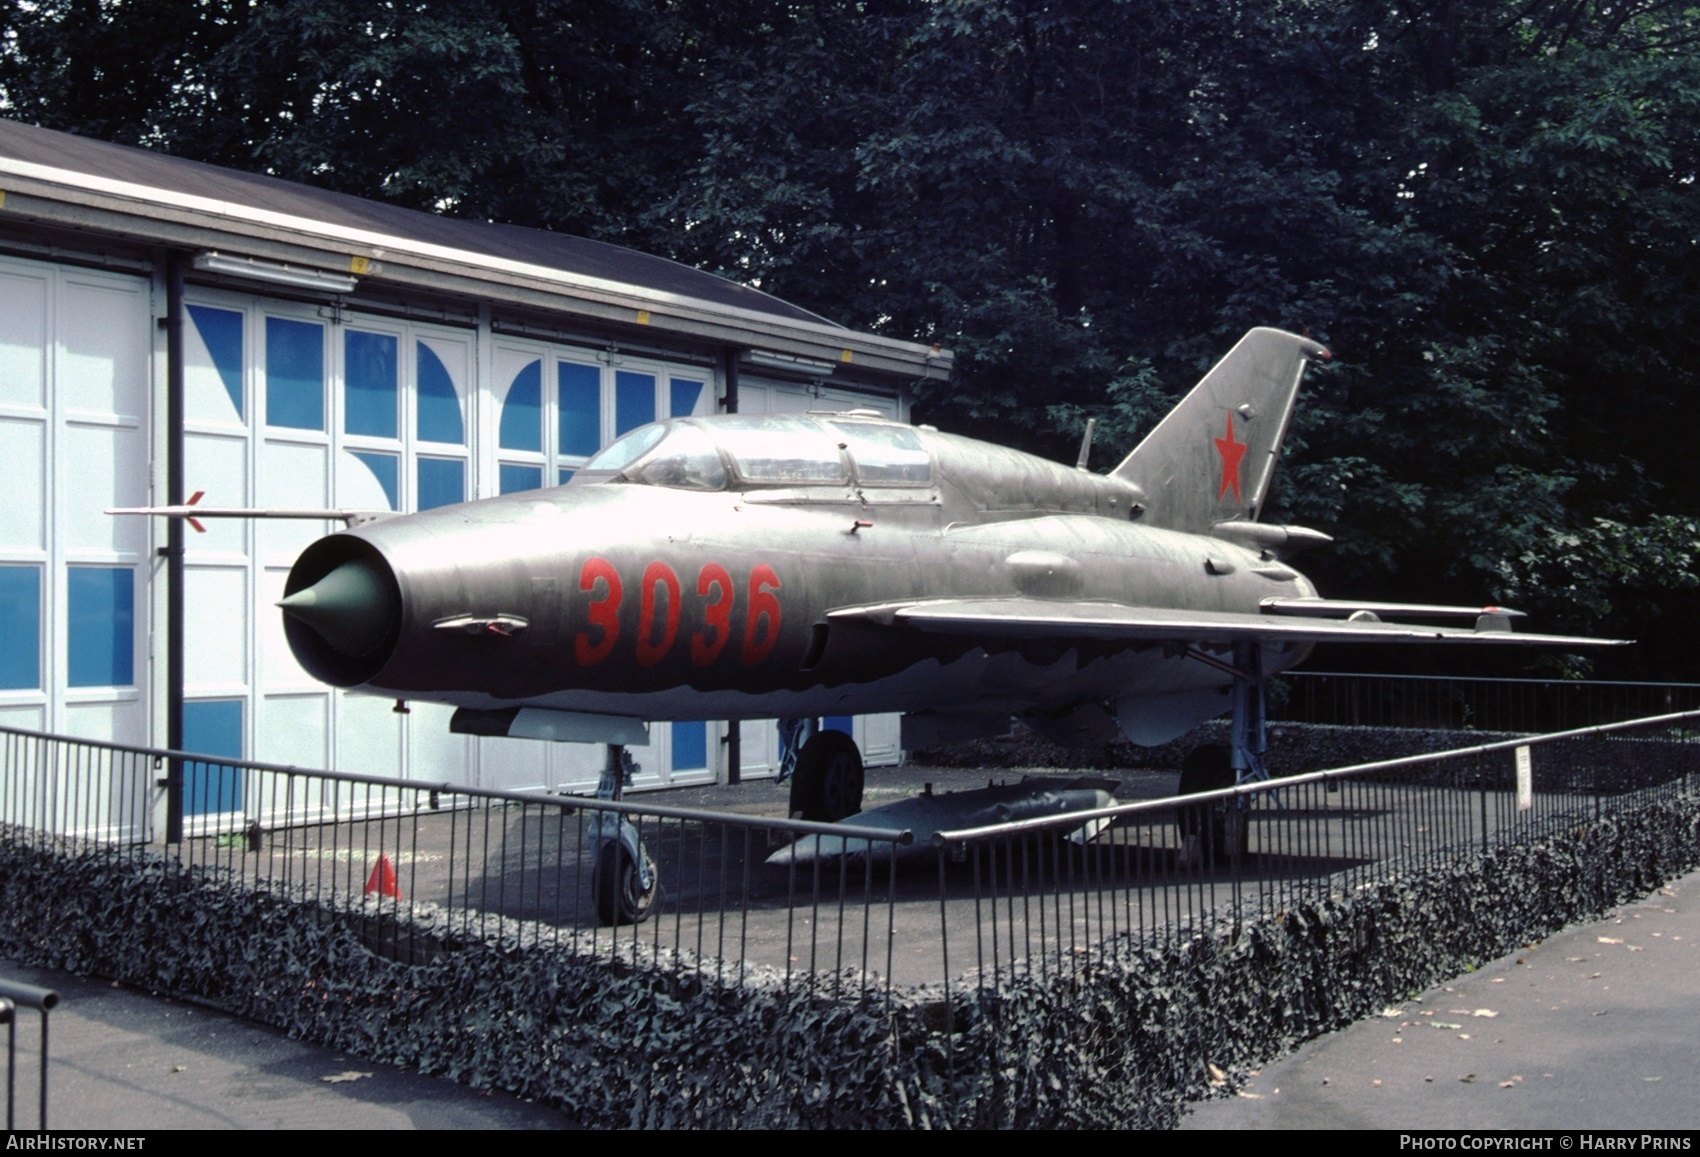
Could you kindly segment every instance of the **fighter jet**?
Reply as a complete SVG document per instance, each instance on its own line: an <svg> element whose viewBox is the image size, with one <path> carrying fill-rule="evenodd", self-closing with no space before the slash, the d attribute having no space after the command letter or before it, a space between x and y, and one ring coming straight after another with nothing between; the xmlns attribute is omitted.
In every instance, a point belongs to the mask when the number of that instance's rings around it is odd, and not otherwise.
<svg viewBox="0 0 1700 1157"><path fill-rule="evenodd" d="M1310 339L1263 327L1249 332L1136 448L1106 476L1040 457L864 413L684 417L642 426L607 447L560 488L514 494L351 526L311 544L292 568L281 604L289 647L307 672L333 686L455 705L455 731L624 745L643 741L646 721L729 720L902 712L905 748L1006 731L1013 715L1059 740L1163 743L1224 712L1233 711L1231 750L1188 771L1181 790L1201 790L1263 775L1263 680L1302 661L1317 642L1585 646L1602 640L1512 632L1508 609L1324 600L1289 558L1331 539L1313 530L1258 521L1302 377L1329 352ZM792 787L792 810L808 819L836 820L859 810L863 768L853 741L839 731L818 731L801 748ZM627 891L642 895L647 858L634 840L608 838L627 847ZM621 759L612 749L603 794L618 794ZM1465 620L1462 626L1396 624L1393 619Z"/></svg>

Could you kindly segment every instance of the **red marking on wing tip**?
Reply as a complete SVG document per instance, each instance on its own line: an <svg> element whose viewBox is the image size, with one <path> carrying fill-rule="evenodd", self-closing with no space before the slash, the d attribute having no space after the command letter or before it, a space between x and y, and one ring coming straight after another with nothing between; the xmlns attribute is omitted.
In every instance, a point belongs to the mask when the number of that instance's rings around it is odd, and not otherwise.
<svg viewBox="0 0 1700 1157"><path fill-rule="evenodd" d="M191 527L198 533L206 533L205 527L201 521L190 516L187 520Z"/></svg>
<svg viewBox="0 0 1700 1157"><path fill-rule="evenodd" d="M186 505L193 505L197 504L204 494L204 490L197 490L187 501Z"/></svg>

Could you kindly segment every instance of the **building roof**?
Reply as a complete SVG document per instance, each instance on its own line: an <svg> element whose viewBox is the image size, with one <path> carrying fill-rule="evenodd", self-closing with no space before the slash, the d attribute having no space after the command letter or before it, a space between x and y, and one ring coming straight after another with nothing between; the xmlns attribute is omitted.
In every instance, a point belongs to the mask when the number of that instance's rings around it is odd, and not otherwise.
<svg viewBox="0 0 1700 1157"><path fill-rule="evenodd" d="M862 369L938 378L949 372L950 355L932 347L852 331L761 291L675 262L603 242L542 230L445 217L282 180L0 119L0 226L15 215L162 245L237 252L344 272L360 256L378 263L369 279L411 284L523 306L584 315L607 324L637 325L837 364L859 362Z"/></svg>

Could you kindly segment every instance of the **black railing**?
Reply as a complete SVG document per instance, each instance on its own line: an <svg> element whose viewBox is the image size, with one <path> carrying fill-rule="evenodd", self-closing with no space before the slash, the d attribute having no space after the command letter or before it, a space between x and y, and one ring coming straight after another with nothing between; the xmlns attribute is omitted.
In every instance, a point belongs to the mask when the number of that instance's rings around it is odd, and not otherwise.
<svg viewBox="0 0 1700 1157"><path fill-rule="evenodd" d="M471 788L202 757L1 728L0 839L75 856L86 851L167 861L214 879L308 905L351 923L371 951L412 964L466 939L492 937L692 971L701 981L737 986L754 976L835 996L931 984L997 986L1013 975L1059 972L1203 926L1248 921L1308 898L1360 887L1508 842L1533 840L1565 824L1684 789L1700 764L1700 712L1689 712L1300 775L1175 800L1171 797L1039 821L944 834L931 854L888 854L908 833L628 802ZM185 800L203 811L184 817L182 840L166 845L154 831L172 761L180 761ZM810 835L846 838L844 854L769 858L772 851ZM641 871L629 849L641 849L652 867Z"/></svg>
<svg viewBox="0 0 1700 1157"><path fill-rule="evenodd" d="M7 1096L6 1115L8 1132L16 1130L16 1089L19 1070L17 1052L17 1017L19 1008L34 1009L38 1014L38 1129L45 1131L48 1127L48 1103L49 1013L59 1002L59 994L51 990L0 978L0 1023L7 1027Z"/></svg>
<svg viewBox="0 0 1700 1157"><path fill-rule="evenodd" d="M718 983L740 983L752 969L769 969L787 984L830 977L833 990L890 986L898 955L892 910L900 891L891 856L864 855L778 867L765 862L773 850L814 833L846 838L855 847L908 842L908 833L671 807L655 802L616 802L535 792L509 792L304 769L1 729L6 769L0 784L0 823L9 837L74 853L97 847L136 857L161 856L219 879L346 914L372 950L411 963L462 937L507 937L583 953L693 960ZM181 765L185 800L206 810L183 817L180 842L158 841L152 800L161 804L173 761ZM654 881L646 886L629 847L648 856Z"/></svg>
<svg viewBox="0 0 1700 1157"><path fill-rule="evenodd" d="M1156 942L1195 935L1200 928L1231 929L1295 906L1454 862L1462 855L1535 840L1564 828L1688 789L1700 767L1700 713L1694 711L1298 775L1204 793L937 835L940 935L950 962L946 985L995 988L1018 976L1069 972L1117 951L1140 953Z"/></svg>

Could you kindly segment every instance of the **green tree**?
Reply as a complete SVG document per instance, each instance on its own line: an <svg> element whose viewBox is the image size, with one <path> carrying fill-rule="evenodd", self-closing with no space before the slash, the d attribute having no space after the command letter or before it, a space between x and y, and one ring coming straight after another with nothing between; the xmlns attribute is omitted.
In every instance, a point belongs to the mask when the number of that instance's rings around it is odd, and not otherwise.
<svg viewBox="0 0 1700 1157"><path fill-rule="evenodd" d="M704 80L704 55L718 38L744 35L747 4L670 3L665 0L410 0L271 0L264 4L187 0L145 5L96 0L13 0L7 10L8 42L0 60L0 85L10 112L46 125L438 212L551 228L666 249L665 241L639 235L643 209L676 188L694 150L681 143L681 115Z"/></svg>
<svg viewBox="0 0 1700 1157"><path fill-rule="evenodd" d="M1669 564L1670 518L1691 511L1695 462L1677 446L1696 397L1694 291L1700 219L1690 192L1700 157L1700 70L1686 45L1697 29L1692 10L1677 4L1473 6L1436 3L1395 22L1382 13L1373 38L1376 152L1386 159L1357 169L1358 206L1421 241L1433 281L1413 312L1359 332L1336 331L1332 338L1349 353L1348 400L1327 428L1306 424L1306 473L1326 476L1331 462L1360 456L1374 462L1380 483L1346 492L1337 516L1372 562L1397 566L1408 590L1491 591L1557 608L1544 555L1555 552L1600 580L1598 600L1570 600L1572 627L1630 629L1607 605L1621 577L1639 570L1643 593L1661 589L1673 606L1693 605L1683 568ZM1298 510L1310 499L1288 488Z"/></svg>
<svg viewBox="0 0 1700 1157"><path fill-rule="evenodd" d="M175 0L142 7L105 0L12 0L0 84L13 116L437 211L579 232L670 255L754 284L851 326L953 346L958 374L920 399L930 420L1059 456L1071 455L1085 417L1101 418L1099 462L1117 457L1248 327L1267 323L1310 332L1340 356L1307 384L1270 514L1319 527L1340 540L1305 563L1329 590L1424 598L1517 598L1542 611L1544 625L1657 637L1615 669L1688 676L1700 634L1689 536L1700 460L1689 448L1700 382L1700 53L1700 9L1679 0L1345 0L823 0L795 3L686 0L278 0Z"/></svg>

